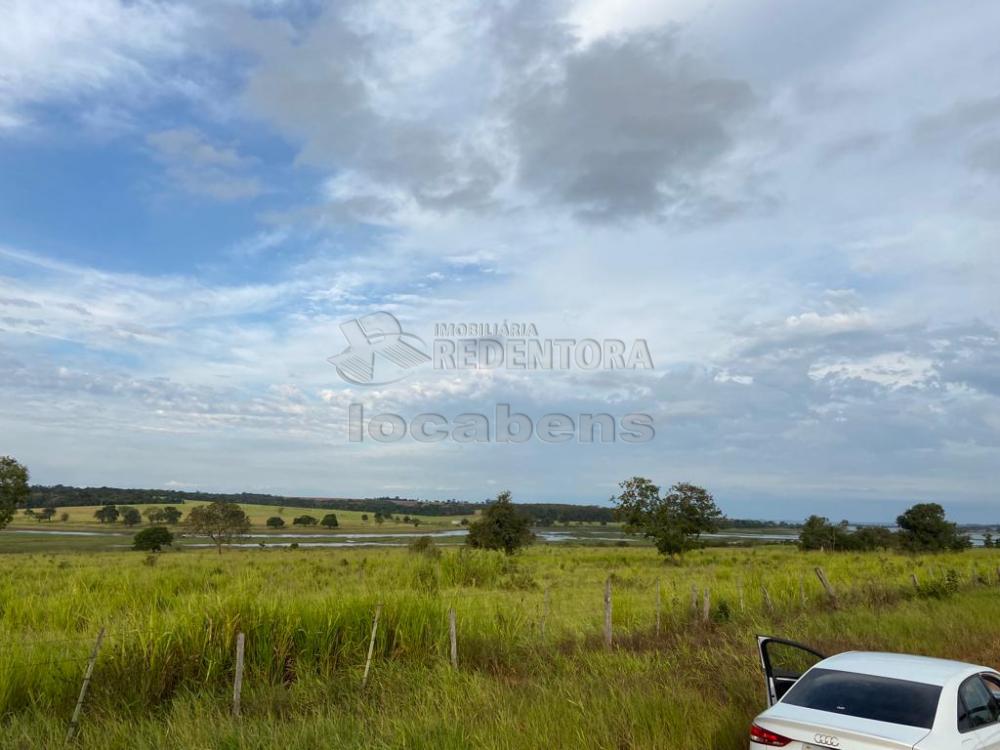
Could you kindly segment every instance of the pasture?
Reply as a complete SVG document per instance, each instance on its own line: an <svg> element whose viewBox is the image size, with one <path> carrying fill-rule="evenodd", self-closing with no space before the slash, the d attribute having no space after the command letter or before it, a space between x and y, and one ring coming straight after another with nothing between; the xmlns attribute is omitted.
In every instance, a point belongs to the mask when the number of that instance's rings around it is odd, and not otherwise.
<svg viewBox="0 0 1000 750"><path fill-rule="evenodd" d="M97 630L106 628L78 740L84 748L530 747L743 748L749 719L762 707L762 687L752 636L762 631L808 642L830 652L855 648L909 651L1000 664L1000 552L988 549L941 555L803 553L789 547L716 548L689 553L681 565L665 564L649 547L596 548L544 545L514 557L453 547L418 553L403 549L258 549L215 552L189 549L152 556L124 551L2 555L4 575L0 583L0 710L5 718L0 747L61 747ZM236 633L246 637L246 670L240 719L231 716ZM381 607L368 685L360 686L376 610ZM605 588L610 582L612 645L605 645ZM451 664L448 611L455 611L457 666ZM813 574L823 567L837 595L833 601Z"/></svg>

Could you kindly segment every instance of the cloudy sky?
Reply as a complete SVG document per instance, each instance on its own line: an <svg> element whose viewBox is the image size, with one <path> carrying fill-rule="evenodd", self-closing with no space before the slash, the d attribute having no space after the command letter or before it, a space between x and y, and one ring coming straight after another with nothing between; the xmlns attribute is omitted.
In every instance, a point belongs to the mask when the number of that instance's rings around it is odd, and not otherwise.
<svg viewBox="0 0 1000 750"><path fill-rule="evenodd" d="M704 484L734 517L800 518L812 512L860 520L888 519L914 500L938 500L959 520L1000 520L1000 85L996 3L852 2L642 0L370 1L326 5L306 0L202 3L95 0L0 0L0 415L0 451L26 462L36 482L331 495L483 498L509 487L520 500L605 501L628 475ZM326 360L346 347L341 322L385 310L429 342L436 323L531 322L542 338L646 339L654 370L444 371L422 366L395 384L365 389L344 381ZM655 418L656 438L648 443L483 444L347 441L347 408L404 414L491 412L498 402L529 415L644 412Z"/></svg>

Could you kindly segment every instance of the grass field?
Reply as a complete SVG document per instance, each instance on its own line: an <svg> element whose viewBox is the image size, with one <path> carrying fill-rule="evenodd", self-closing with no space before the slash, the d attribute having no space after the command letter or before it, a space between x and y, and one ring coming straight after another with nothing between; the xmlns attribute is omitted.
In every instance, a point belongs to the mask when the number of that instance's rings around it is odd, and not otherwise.
<svg viewBox="0 0 1000 750"><path fill-rule="evenodd" d="M62 507L51 521L41 521L26 515L19 510L5 532L0 535L0 554L16 552L107 551L129 546L133 533L149 525L145 518L139 526L127 527L121 521L111 524L100 524L93 515L100 506ZM281 507L250 504L240 505L250 518L254 534L271 534L265 522L272 516L282 517L286 524L278 534L354 534L358 533L415 534L459 529L463 518L471 519L475 516L419 516L419 526L399 520L384 520L381 524L374 521L374 513L368 513L368 521L363 520L364 512L295 507L291 506ZM337 514L339 526L331 531L319 525L308 527L292 525L297 516L310 515L320 520L330 512ZM206 504L194 501L175 506L186 515L193 507ZM183 524L170 528L175 532L184 533ZM200 540L178 541L182 545L208 541ZM60 520L63 513L69 515L66 521ZM135 506L142 511L151 506ZM64 532L85 532L70 535ZM250 541L262 541L259 536Z"/></svg>
<svg viewBox="0 0 1000 750"><path fill-rule="evenodd" d="M88 653L99 627L107 628L82 728L82 748L533 747L742 748L748 720L761 708L762 687L753 644L754 633L767 632L806 641L828 651L863 648L909 651L1000 664L1000 552L988 550L919 558L890 554L837 555L799 552L791 548L709 549L690 554L682 566L665 565L650 548L567 548L538 546L511 560L495 553L447 549L429 556L398 549L193 551L170 552L154 557L129 552L2 555L5 574L0 585L0 712L6 717L0 747L61 747ZM247 668L242 720L229 717L236 632L245 632ZM605 650L601 637L604 583L611 578L615 647ZM376 605L383 606L369 686L361 691L361 675ZM459 669L449 665L448 608L456 611ZM821 565L837 590L838 602L831 604L812 572ZM702 622L705 589L709 591L709 621Z"/></svg>
<svg viewBox="0 0 1000 750"><path fill-rule="evenodd" d="M374 513L368 513L369 521L362 521L363 512L357 511L286 506L282 507L252 504L241 504L254 526L264 528L266 520L272 516L279 516L285 520L287 529L292 529L292 521L296 516L310 515L320 520L326 513L336 513L341 531L368 531L380 528L384 530L397 529L401 530L414 529L413 525L389 520L380 525L374 521ZM23 511L18 511L10 527L20 529L107 528L95 519L94 513L100 506L59 507L56 518L50 521L41 521L25 516ZM419 519L421 526L435 528L453 527L453 523L459 523L463 517L470 518L474 516L421 516L412 516ZM174 506L186 514L194 507L208 503L191 501ZM58 517L65 512L70 518L63 523ZM164 507L160 506L135 505L141 511L151 507ZM122 528L120 520L114 527Z"/></svg>

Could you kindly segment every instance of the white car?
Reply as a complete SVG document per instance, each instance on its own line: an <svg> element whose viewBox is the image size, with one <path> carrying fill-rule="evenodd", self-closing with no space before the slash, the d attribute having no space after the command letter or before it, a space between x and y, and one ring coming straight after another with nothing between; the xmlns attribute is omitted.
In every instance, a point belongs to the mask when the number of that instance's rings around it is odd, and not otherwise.
<svg viewBox="0 0 1000 750"><path fill-rule="evenodd" d="M779 746L793 750L982 750L1000 750L1000 673L992 669L960 662L902 654L849 652L827 658L806 646L781 639L758 636L758 645L765 678L769 708L755 719L750 731L750 750Z"/></svg>

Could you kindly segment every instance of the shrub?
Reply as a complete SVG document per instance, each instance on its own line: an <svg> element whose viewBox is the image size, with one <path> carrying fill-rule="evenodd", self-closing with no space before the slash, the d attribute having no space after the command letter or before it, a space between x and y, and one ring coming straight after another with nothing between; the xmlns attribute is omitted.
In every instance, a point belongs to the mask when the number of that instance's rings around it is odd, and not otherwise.
<svg viewBox="0 0 1000 750"><path fill-rule="evenodd" d="M466 541L469 546L482 549L501 550L510 555L532 542L534 536L530 529L530 518L518 511L513 505L510 491L504 491L499 494L494 502L483 511L481 517L470 525Z"/></svg>
<svg viewBox="0 0 1000 750"><path fill-rule="evenodd" d="M171 546L174 540L173 534L166 528L162 526L152 526L136 533L133 538L133 549L140 551L160 551L163 546Z"/></svg>
<svg viewBox="0 0 1000 750"><path fill-rule="evenodd" d="M431 557L439 557L441 553L439 549L435 546L433 539L429 536L422 536L409 543L409 552L416 554L422 554Z"/></svg>

